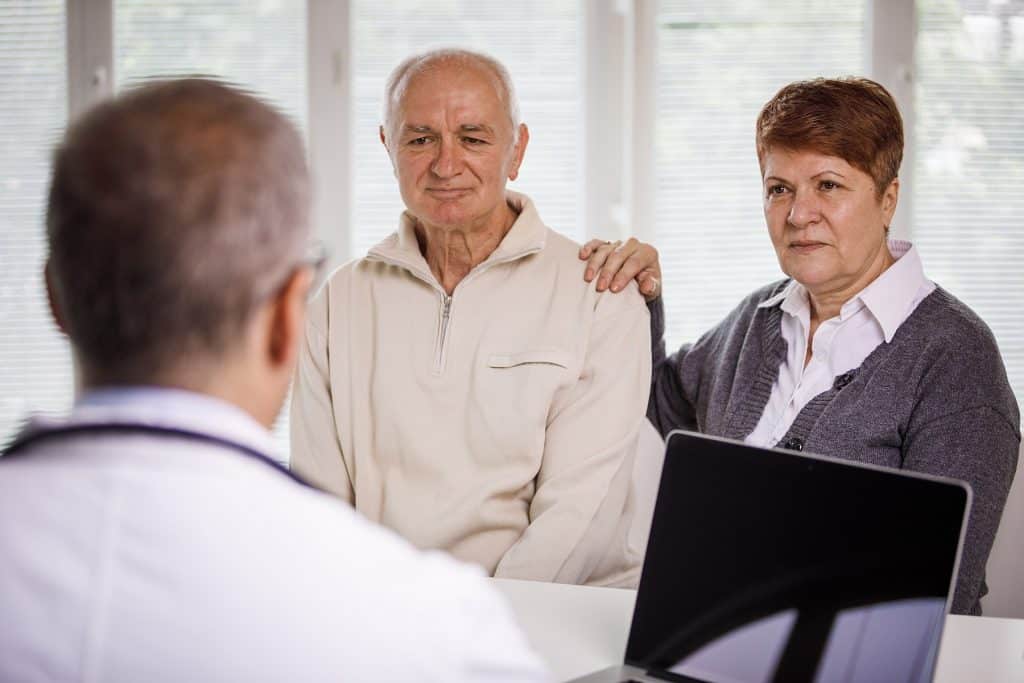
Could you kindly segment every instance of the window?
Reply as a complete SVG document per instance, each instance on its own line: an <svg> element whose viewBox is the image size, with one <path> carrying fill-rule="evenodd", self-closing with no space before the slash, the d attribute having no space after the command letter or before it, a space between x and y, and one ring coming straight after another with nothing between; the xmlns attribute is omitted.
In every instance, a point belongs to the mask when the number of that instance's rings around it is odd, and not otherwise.
<svg viewBox="0 0 1024 683"><path fill-rule="evenodd" d="M192 0L169 3L158 0L116 0L114 8L115 81L117 90L154 78L188 75L206 75L243 87L273 104L289 115L301 130L305 130L307 117L306 64L306 3L292 0L266 0L258 4L239 0ZM288 445L287 402L273 429L280 457L287 461Z"/></svg>
<svg viewBox="0 0 1024 683"><path fill-rule="evenodd" d="M292 0L266 0L257 4L240 0L196 0L169 2L158 0L116 0L114 6L115 82L118 89L152 78L187 75L208 75L242 86L273 103L291 116L300 128L305 128L307 106L306 77L306 3Z"/></svg>
<svg viewBox="0 0 1024 683"><path fill-rule="evenodd" d="M994 331L1019 403L1024 397L1024 267L1024 195L1020 189L1024 181L1024 35L1024 2L919 1L919 29L916 51L917 72L915 162L913 177L913 238L920 249L927 275L973 308Z"/></svg>
<svg viewBox="0 0 1024 683"><path fill-rule="evenodd" d="M46 255L44 217L51 149L63 131L67 108L64 0L35 0L31 2L0 2L0 193L0 443L7 441L28 411L64 412L74 389L69 347L52 322L45 294L43 267Z"/></svg>
<svg viewBox="0 0 1024 683"><path fill-rule="evenodd" d="M864 2L819 3L796 0L772 4L770 13L761 3L707 3L690 0L661 1L657 18L656 201L654 242L662 254L668 349L693 340L716 324L751 291L782 277L766 230L761 205L761 183L754 142L755 121L760 108L782 86L794 80L864 72Z"/></svg>
<svg viewBox="0 0 1024 683"><path fill-rule="evenodd" d="M455 45L484 49L503 61L512 73L532 136L520 178L511 186L533 196L548 225L581 241L621 224L655 242L663 254L670 346L695 339L725 316L748 292L781 276L765 229L753 132L758 109L779 87L794 79L865 72L867 63L901 61L872 43L867 28L917 6L915 109L909 119L908 162L902 170L904 207L911 206L910 219L893 228L915 239L929 275L976 310L996 334L1018 396L1024 398L1024 276L1018 264L1024 257L1024 199L1018 189L1024 179L1024 7L1020 0L862 0L842 4L787 0L767 6L756 2L702 3L691 0L527 0L516 4L487 0L320 0L312 4L299 0L96 0L87 4L91 31L110 26L99 15L113 16L113 40L101 38L115 89L156 76L201 73L236 83L268 99L316 134L313 172L340 196L316 227L335 245L336 262L358 256L394 229L403 203L377 132L385 76L403 57L433 46ZM0 410L0 441L29 410L64 411L72 393L72 372L67 346L50 321L41 278L45 242L42 225L50 152L65 122L68 104L82 106L67 69L84 62L80 53L67 57L66 24L84 4L59 0L0 0Z"/></svg>

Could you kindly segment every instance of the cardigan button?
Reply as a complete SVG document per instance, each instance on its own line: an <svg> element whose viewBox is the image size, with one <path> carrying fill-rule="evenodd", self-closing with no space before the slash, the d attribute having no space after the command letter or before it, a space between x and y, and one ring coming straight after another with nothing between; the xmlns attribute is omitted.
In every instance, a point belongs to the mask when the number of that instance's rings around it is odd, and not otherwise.
<svg viewBox="0 0 1024 683"><path fill-rule="evenodd" d="M804 446L804 440L794 437L787 440L782 446L787 449L792 450L799 452L803 450Z"/></svg>
<svg viewBox="0 0 1024 683"><path fill-rule="evenodd" d="M852 382L854 378L854 371L850 371L840 375L835 378L833 388L834 390L839 391Z"/></svg>

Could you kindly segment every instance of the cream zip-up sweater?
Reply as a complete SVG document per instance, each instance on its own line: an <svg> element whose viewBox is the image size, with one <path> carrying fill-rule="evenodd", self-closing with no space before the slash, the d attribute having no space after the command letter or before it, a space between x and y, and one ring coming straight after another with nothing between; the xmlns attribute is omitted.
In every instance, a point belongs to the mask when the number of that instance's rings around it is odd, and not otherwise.
<svg viewBox="0 0 1024 683"><path fill-rule="evenodd" d="M300 476L348 501L367 518L394 529L421 548L441 548L500 577L611 585L635 585L643 548L628 547L627 534L632 515L631 478L638 430L644 417L650 377L648 312L634 284L622 294L599 294L581 278L585 264L577 258L578 245L546 227L528 197L510 192L507 199L520 215L497 249L447 296L420 253L411 217L404 213L398 230L361 259L339 268L312 302L297 374L291 411L292 467Z"/></svg>

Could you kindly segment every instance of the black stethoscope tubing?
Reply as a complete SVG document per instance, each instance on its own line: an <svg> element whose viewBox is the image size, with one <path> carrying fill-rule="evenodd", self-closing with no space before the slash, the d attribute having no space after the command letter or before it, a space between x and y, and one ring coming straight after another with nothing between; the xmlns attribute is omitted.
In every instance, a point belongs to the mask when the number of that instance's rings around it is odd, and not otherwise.
<svg viewBox="0 0 1024 683"><path fill-rule="evenodd" d="M123 435L130 434L161 437L199 442L230 450L260 462L289 478L299 485L313 488L310 484L272 459L267 454L243 444L206 433L184 429L145 424L131 423L106 422L69 425L30 431L18 437L0 453L0 464L9 458L26 457L30 448L44 442L80 436L109 435Z"/></svg>

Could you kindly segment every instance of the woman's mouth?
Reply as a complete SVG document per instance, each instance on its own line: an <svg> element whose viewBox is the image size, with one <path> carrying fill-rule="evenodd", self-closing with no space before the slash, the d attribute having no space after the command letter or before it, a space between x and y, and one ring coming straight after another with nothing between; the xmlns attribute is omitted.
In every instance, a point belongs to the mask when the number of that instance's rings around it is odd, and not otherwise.
<svg viewBox="0 0 1024 683"><path fill-rule="evenodd" d="M799 254L810 254L826 246L824 243L812 241L795 241L790 243L789 248Z"/></svg>

